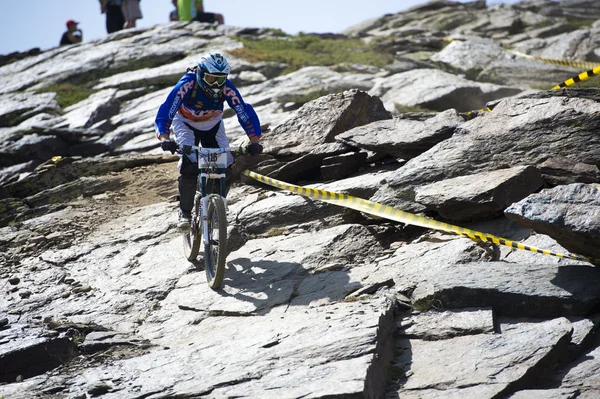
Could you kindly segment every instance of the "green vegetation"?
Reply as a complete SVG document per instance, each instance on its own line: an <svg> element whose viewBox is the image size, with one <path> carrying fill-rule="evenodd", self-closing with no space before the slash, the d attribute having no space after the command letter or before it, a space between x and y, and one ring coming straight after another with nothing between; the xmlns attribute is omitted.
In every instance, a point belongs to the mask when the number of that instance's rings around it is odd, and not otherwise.
<svg viewBox="0 0 600 399"><path fill-rule="evenodd" d="M398 103L394 103L395 109L400 113L435 113L436 111L431 110L418 106L411 106Z"/></svg>
<svg viewBox="0 0 600 399"><path fill-rule="evenodd" d="M288 228L284 226L285 227L278 227L270 228L265 234L266 237L274 237L286 234L287 232L288 234Z"/></svg>
<svg viewBox="0 0 600 399"><path fill-rule="evenodd" d="M299 104L303 104L310 101L315 100L330 93L329 91L321 90L310 90L302 94L298 94L286 96L282 96L276 100L281 103L290 102L298 103Z"/></svg>
<svg viewBox="0 0 600 399"><path fill-rule="evenodd" d="M232 55L243 58L252 63L264 61L285 63L289 66L281 73L285 74L292 72L303 67L316 65L329 66L345 62L383 67L393 62L393 55L376 51L375 45L366 44L359 39L324 38L317 35L309 35L300 33L296 36L258 40L254 40L243 38L235 38L244 44L244 48L231 51Z"/></svg>
<svg viewBox="0 0 600 399"><path fill-rule="evenodd" d="M15 126L19 124L24 120L27 118L23 115L27 113L21 110L20 110L15 112L10 112L6 114L2 115L0 115L0 127L10 127Z"/></svg>
<svg viewBox="0 0 600 399"><path fill-rule="evenodd" d="M436 299L433 295L413 302L412 307L415 311L425 312L433 309L438 310L444 309L442 302L438 299Z"/></svg>
<svg viewBox="0 0 600 399"><path fill-rule="evenodd" d="M571 18L567 18L567 23L570 25L580 29L586 29L591 27L592 25L596 20L594 19L583 19Z"/></svg>
<svg viewBox="0 0 600 399"><path fill-rule="evenodd" d="M92 90L86 88L85 86L68 83L60 83L62 84L49 85L37 91L41 93L44 92L52 92L57 93L57 101L60 107L64 109L65 108L88 98L93 92Z"/></svg>

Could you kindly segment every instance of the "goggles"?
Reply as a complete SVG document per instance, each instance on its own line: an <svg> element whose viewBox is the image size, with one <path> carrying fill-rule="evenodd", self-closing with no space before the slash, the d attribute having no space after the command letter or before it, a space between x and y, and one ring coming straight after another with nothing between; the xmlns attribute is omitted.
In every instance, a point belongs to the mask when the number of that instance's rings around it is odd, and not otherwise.
<svg viewBox="0 0 600 399"><path fill-rule="evenodd" d="M227 75L217 75L208 73L204 73L203 78L204 82L208 84L210 86L220 86L224 85L226 80L227 80Z"/></svg>

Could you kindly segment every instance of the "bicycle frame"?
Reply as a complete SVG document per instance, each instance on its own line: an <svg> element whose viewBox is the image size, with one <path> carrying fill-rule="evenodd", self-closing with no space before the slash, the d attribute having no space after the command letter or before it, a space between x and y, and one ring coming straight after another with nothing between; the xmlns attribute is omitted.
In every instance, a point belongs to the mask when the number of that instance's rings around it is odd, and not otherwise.
<svg viewBox="0 0 600 399"><path fill-rule="evenodd" d="M219 179L219 194L222 198L226 207L227 203L225 194L226 186L227 153L243 153L243 149L239 147L207 148L196 146L189 146L190 150L196 153L198 161L198 165L200 173L198 178L197 195L200 194L201 208L201 215L200 215L201 226L197 226L202 229L202 241L205 246L208 242L208 221L206 212L208 204L208 195L212 193L207 192L208 181L211 179Z"/></svg>

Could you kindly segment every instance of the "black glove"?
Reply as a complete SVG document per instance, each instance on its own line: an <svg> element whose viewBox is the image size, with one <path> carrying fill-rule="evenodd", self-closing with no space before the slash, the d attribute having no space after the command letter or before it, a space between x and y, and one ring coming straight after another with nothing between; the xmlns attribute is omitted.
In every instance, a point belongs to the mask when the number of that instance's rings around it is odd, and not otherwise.
<svg viewBox="0 0 600 399"><path fill-rule="evenodd" d="M257 155L262 153L263 149L262 145L258 143L252 143L247 146L247 152L251 155Z"/></svg>
<svg viewBox="0 0 600 399"><path fill-rule="evenodd" d="M161 142L161 149L164 151L170 151L173 155L175 152L178 148L178 146L176 142L168 140L166 140Z"/></svg>

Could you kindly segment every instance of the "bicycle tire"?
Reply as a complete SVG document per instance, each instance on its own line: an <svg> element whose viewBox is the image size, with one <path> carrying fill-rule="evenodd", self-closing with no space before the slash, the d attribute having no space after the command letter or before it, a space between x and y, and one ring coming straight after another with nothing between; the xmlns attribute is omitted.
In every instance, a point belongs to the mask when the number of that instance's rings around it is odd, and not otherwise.
<svg viewBox="0 0 600 399"><path fill-rule="evenodd" d="M184 253L185 256L188 261L195 261L197 258L200 251L202 231L200 210L201 212L201 199L199 195L196 195L193 206L192 216L190 225L190 229L183 233Z"/></svg>
<svg viewBox="0 0 600 399"><path fill-rule="evenodd" d="M226 258L227 256L227 218L225 206L223 199L220 195L212 194L208 196L206 215L209 225L208 233L204 250L205 268L207 280L210 288L215 289L220 288L224 278Z"/></svg>

